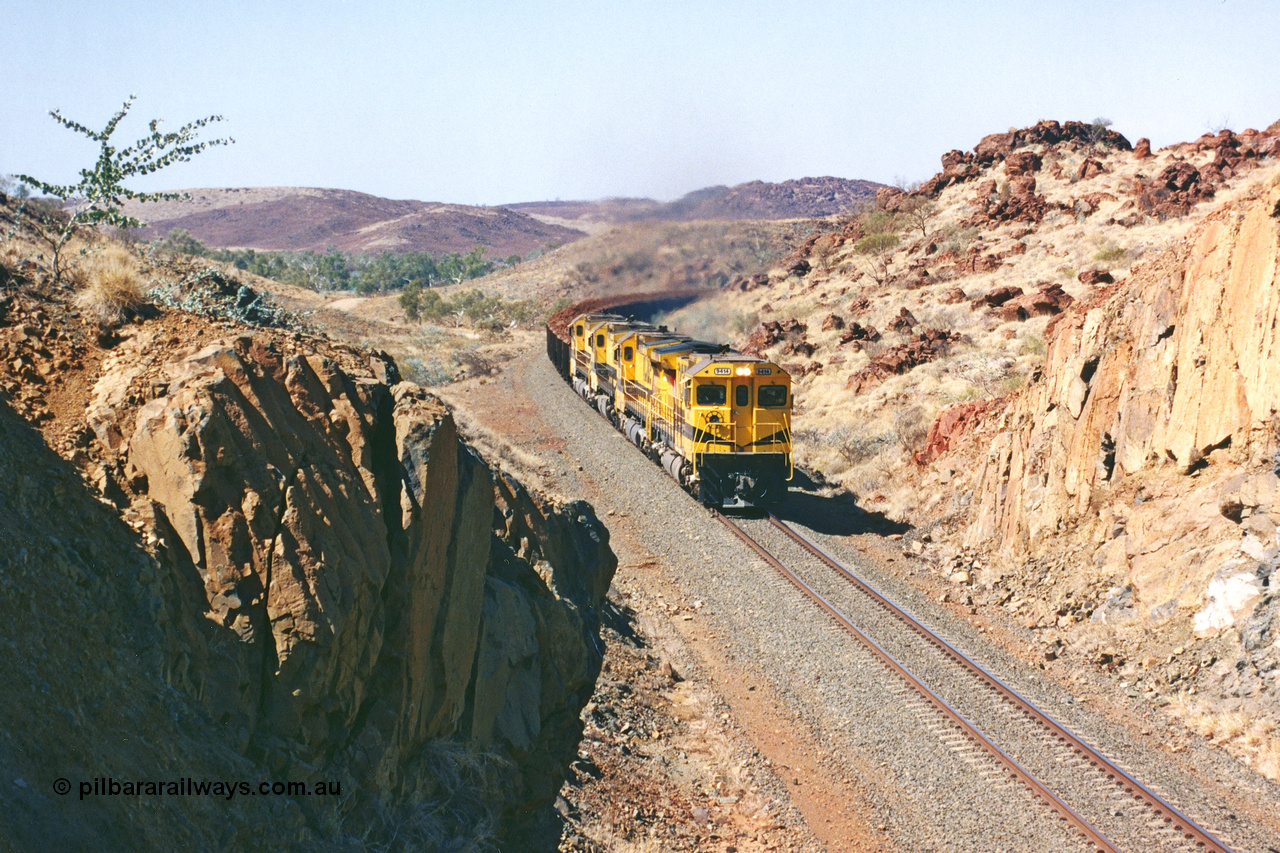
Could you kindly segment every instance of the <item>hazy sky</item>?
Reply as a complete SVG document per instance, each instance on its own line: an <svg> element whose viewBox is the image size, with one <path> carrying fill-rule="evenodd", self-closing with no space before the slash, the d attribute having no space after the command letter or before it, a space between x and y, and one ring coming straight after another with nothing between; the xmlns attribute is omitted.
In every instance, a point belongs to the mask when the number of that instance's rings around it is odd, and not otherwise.
<svg viewBox="0 0 1280 853"><path fill-rule="evenodd" d="M1132 141L1146 135L1157 148L1226 126L1263 128L1280 118L1280 2L1259 0L1056 2L726 2L535 2L350 0L220 0L0 0L4 66L0 87L0 173L25 172L52 182L72 182L97 153L94 144L54 124L49 109L99 128L131 92L140 97L115 138L132 143L157 116L170 128L215 112L226 117L214 130L237 140L136 184L135 188L284 185L339 187L391 197L478 204L633 195L668 200L703 186L824 175L884 181L920 180L938 171L941 153L973 147L983 135L1038 121L1107 118Z"/></svg>

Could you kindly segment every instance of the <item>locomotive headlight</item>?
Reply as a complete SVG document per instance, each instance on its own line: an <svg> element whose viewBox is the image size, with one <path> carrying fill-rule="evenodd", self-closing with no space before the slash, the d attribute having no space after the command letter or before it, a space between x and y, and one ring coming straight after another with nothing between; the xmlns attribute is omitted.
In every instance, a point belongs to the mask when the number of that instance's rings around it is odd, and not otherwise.
<svg viewBox="0 0 1280 853"><path fill-rule="evenodd" d="M736 369L736 375L741 376L751 376L751 368L747 367L741 367Z"/></svg>

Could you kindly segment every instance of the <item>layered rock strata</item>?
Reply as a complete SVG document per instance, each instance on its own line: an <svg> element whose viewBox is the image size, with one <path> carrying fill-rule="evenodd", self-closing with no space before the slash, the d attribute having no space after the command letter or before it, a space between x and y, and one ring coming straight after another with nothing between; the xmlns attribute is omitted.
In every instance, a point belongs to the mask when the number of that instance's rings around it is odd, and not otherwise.
<svg viewBox="0 0 1280 853"><path fill-rule="evenodd" d="M516 768L509 780L515 807L551 801L582 731L578 711L588 699L601 662L594 629L616 563L605 530L587 504L551 505L492 472L460 438L445 406L412 383L399 381L393 362L333 346L319 353L264 333L214 343L165 365L166 376L150 383L158 395L140 408L121 450L121 487L153 537L153 548L170 573L156 588L152 606L169 639L168 676L198 696L237 748L288 778L331 778L335 772L378 796L413 796L429 783L415 767L415 757L429 742L450 737L505 757ZM131 419L112 411L109 374L95 398L95 419L109 435Z"/></svg>
<svg viewBox="0 0 1280 853"><path fill-rule="evenodd" d="M1044 368L1011 405L978 473L969 543L993 547L1015 560L1036 559L1069 540L1094 542L1096 568L1133 592L1127 615L1158 619L1186 617L1201 636L1258 622L1259 648L1274 643L1275 570L1280 564L1280 460L1280 184L1273 183L1250 200L1216 211L1180 246L1136 268L1132 279L1103 287L1090 300L1059 316L1051 326Z"/></svg>

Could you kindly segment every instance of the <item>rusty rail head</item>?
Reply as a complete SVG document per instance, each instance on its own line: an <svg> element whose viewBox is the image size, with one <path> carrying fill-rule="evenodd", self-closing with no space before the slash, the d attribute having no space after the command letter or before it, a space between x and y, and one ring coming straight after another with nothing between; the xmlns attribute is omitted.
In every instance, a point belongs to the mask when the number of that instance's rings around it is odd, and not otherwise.
<svg viewBox="0 0 1280 853"><path fill-rule="evenodd" d="M878 644L864 633L848 618L745 532L716 510L709 509L710 513L766 562L868 648L871 652L963 733L971 741L987 752L1010 773L1010 777L1019 782L1049 807L1052 812L1065 821L1098 850L1104 853L1120 853L1115 846L1042 783L993 743L977 728L917 678Z"/></svg>
<svg viewBox="0 0 1280 853"><path fill-rule="evenodd" d="M1060 740L1068 744L1078 755L1103 769L1111 780L1126 793L1145 803L1153 812L1202 849L1215 853L1233 853L1227 846L1070 731L983 667L919 621L877 590L817 544L771 513L768 520L794 541L844 577L913 630L988 685L1005 699Z"/></svg>

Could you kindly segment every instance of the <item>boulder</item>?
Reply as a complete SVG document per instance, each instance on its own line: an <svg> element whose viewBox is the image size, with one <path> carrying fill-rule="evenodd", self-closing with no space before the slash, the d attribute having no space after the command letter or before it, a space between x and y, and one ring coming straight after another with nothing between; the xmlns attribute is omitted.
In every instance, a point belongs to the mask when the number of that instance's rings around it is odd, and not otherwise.
<svg viewBox="0 0 1280 853"><path fill-rule="evenodd" d="M802 277L808 274L812 268L809 259L800 258L793 261L785 267L788 274Z"/></svg>
<svg viewBox="0 0 1280 853"><path fill-rule="evenodd" d="M870 342L878 341L881 337L878 331L872 326L864 326L854 321L849 323L848 328L840 335L839 340L840 344L865 341Z"/></svg>
<svg viewBox="0 0 1280 853"><path fill-rule="evenodd" d="M1004 321L1022 321L1034 316L1053 315L1059 314L1075 300L1064 291L1060 284L1046 284L1035 291L1017 296L1000 306L999 315Z"/></svg>
<svg viewBox="0 0 1280 853"><path fill-rule="evenodd" d="M1074 215L1087 217L1096 212L1103 203L1116 200L1116 196L1106 192L1091 192L1077 199L1072 209Z"/></svg>
<svg viewBox="0 0 1280 853"><path fill-rule="evenodd" d="M929 362L949 352L950 343L958 339L958 334L932 328L916 334L910 341L879 351L865 367L851 375L846 383L846 389L856 394L871 389L892 375L905 373L915 367Z"/></svg>
<svg viewBox="0 0 1280 853"><path fill-rule="evenodd" d="M961 277L996 270L1002 265L1002 261L993 255L984 253L975 247L963 255L957 255L949 249L938 254L938 262L950 261L948 272L955 277Z"/></svg>
<svg viewBox="0 0 1280 853"><path fill-rule="evenodd" d="M1054 121L1042 121L1031 127L988 135L981 140L972 152L950 151L941 157L943 171L922 182L918 192L929 197L935 197L946 187L972 179L982 173L983 169L1023 153L1019 150L1034 145L1061 145L1074 149L1089 149L1107 147L1123 151L1130 151L1132 146L1124 136L1114 131L1076 121L1061 123ZM1027 168L1024 160L1013 168L1023 173L1034 171Z"/></svg>
<svg viewBox="0 0 1280 853"><path fill-rule="evenodd" d="M1087 180L1110 172L1104 164L1097 160L1092 158L1086 158L1081 164L1078 169L1075 176L1076 180Z"/></svg>
<svg viewBox="0 0 1280 853"><path fill-rule="evenodd" d="M1029 150L1022 150L1011 153L1005 160L1006 175L1010 178L1029 174L1039 170L1042 165L1042 159L1039 154Z"/></svg>
<svg viewBox="0 0 1280 853"><path fill-rule="evenodd" d="M906 333L912 331L918 322L913 314L904 306L892 322L891 327L895 332Z"/></svg>
<svg viewBox="0 0 1280 853"><path fill-rule="evenodd" d="M796 340L801 340L807 330L807 326L794 318L783 321L767 321L756 327L748 338L744 349L756 353L760 353L785 339Z"/></svg>
<svg viewBox="0 0 1280 853"><path fill-rule="evenodd" d="M1028 196L1033 195L1037 185L1036 178L1030 174L1024 174L1011 177L1009 185L1011 194L1017 196Z"/></svg>
<svg viewBox="0 0 1280 853"><path fill-rule="evenodd" d="M976 204L978 211L969 218L968 222L981 225L993 222L1024 222L1038 224L1051 207L1044 196L1033 192L1036 185L1034 175L1025 175L1012 180L1009 185L1007 193L979 194Z"/></svg>
<svg viewBox="0 0 1280 853"><path fill-rule="evenodd" d="M730 281L726 285L728 289L743 292L748 292L768 284L768 277L766 273L757 273L750 276L740 276Z"/></svg>
<svg viewBox="0 0 1280 853"><path fill-rule="evenodd" d="M812 356L816 349L815 345L807 341L802 340L800 341L790 341L785 344L780 351L782 355L798 355L806 357Z"/></svg>
<svg viewBox="0 0 1280 853"><path fill-rule="evenodd" d="M1176 192L1189 190L1192 186L1200 182L1200 171L1186 161L1180 161L1171 164L1161 171L1155 180L1156 184L1167 190Z"/></svg>
<svg viewBox="0 0 1280 853"><path fill-rule="evenodd" d="M1114 283L1115 280L1109 271L1096 269L1088 269L1080 272L1077 276L1078 280L1084 285L1091 286Z"/></svg>
<svg viewBox="0 0 1280 853"><path fill-rule="evenodd" d="M1003 286L994 289L986 294L974 300L972 305L976 308L995 308L1000 306L1012 299L1023 294L1022 288L1015 286Z"/></svg>
<svg viewBox="0 0 1280 853"><path fill-rule="evenodd" d="M881 187L876 191L875 200L875 207L880 210L889 211L893 211L897 209L907 195L903 190L893 187Z"/></svg>

